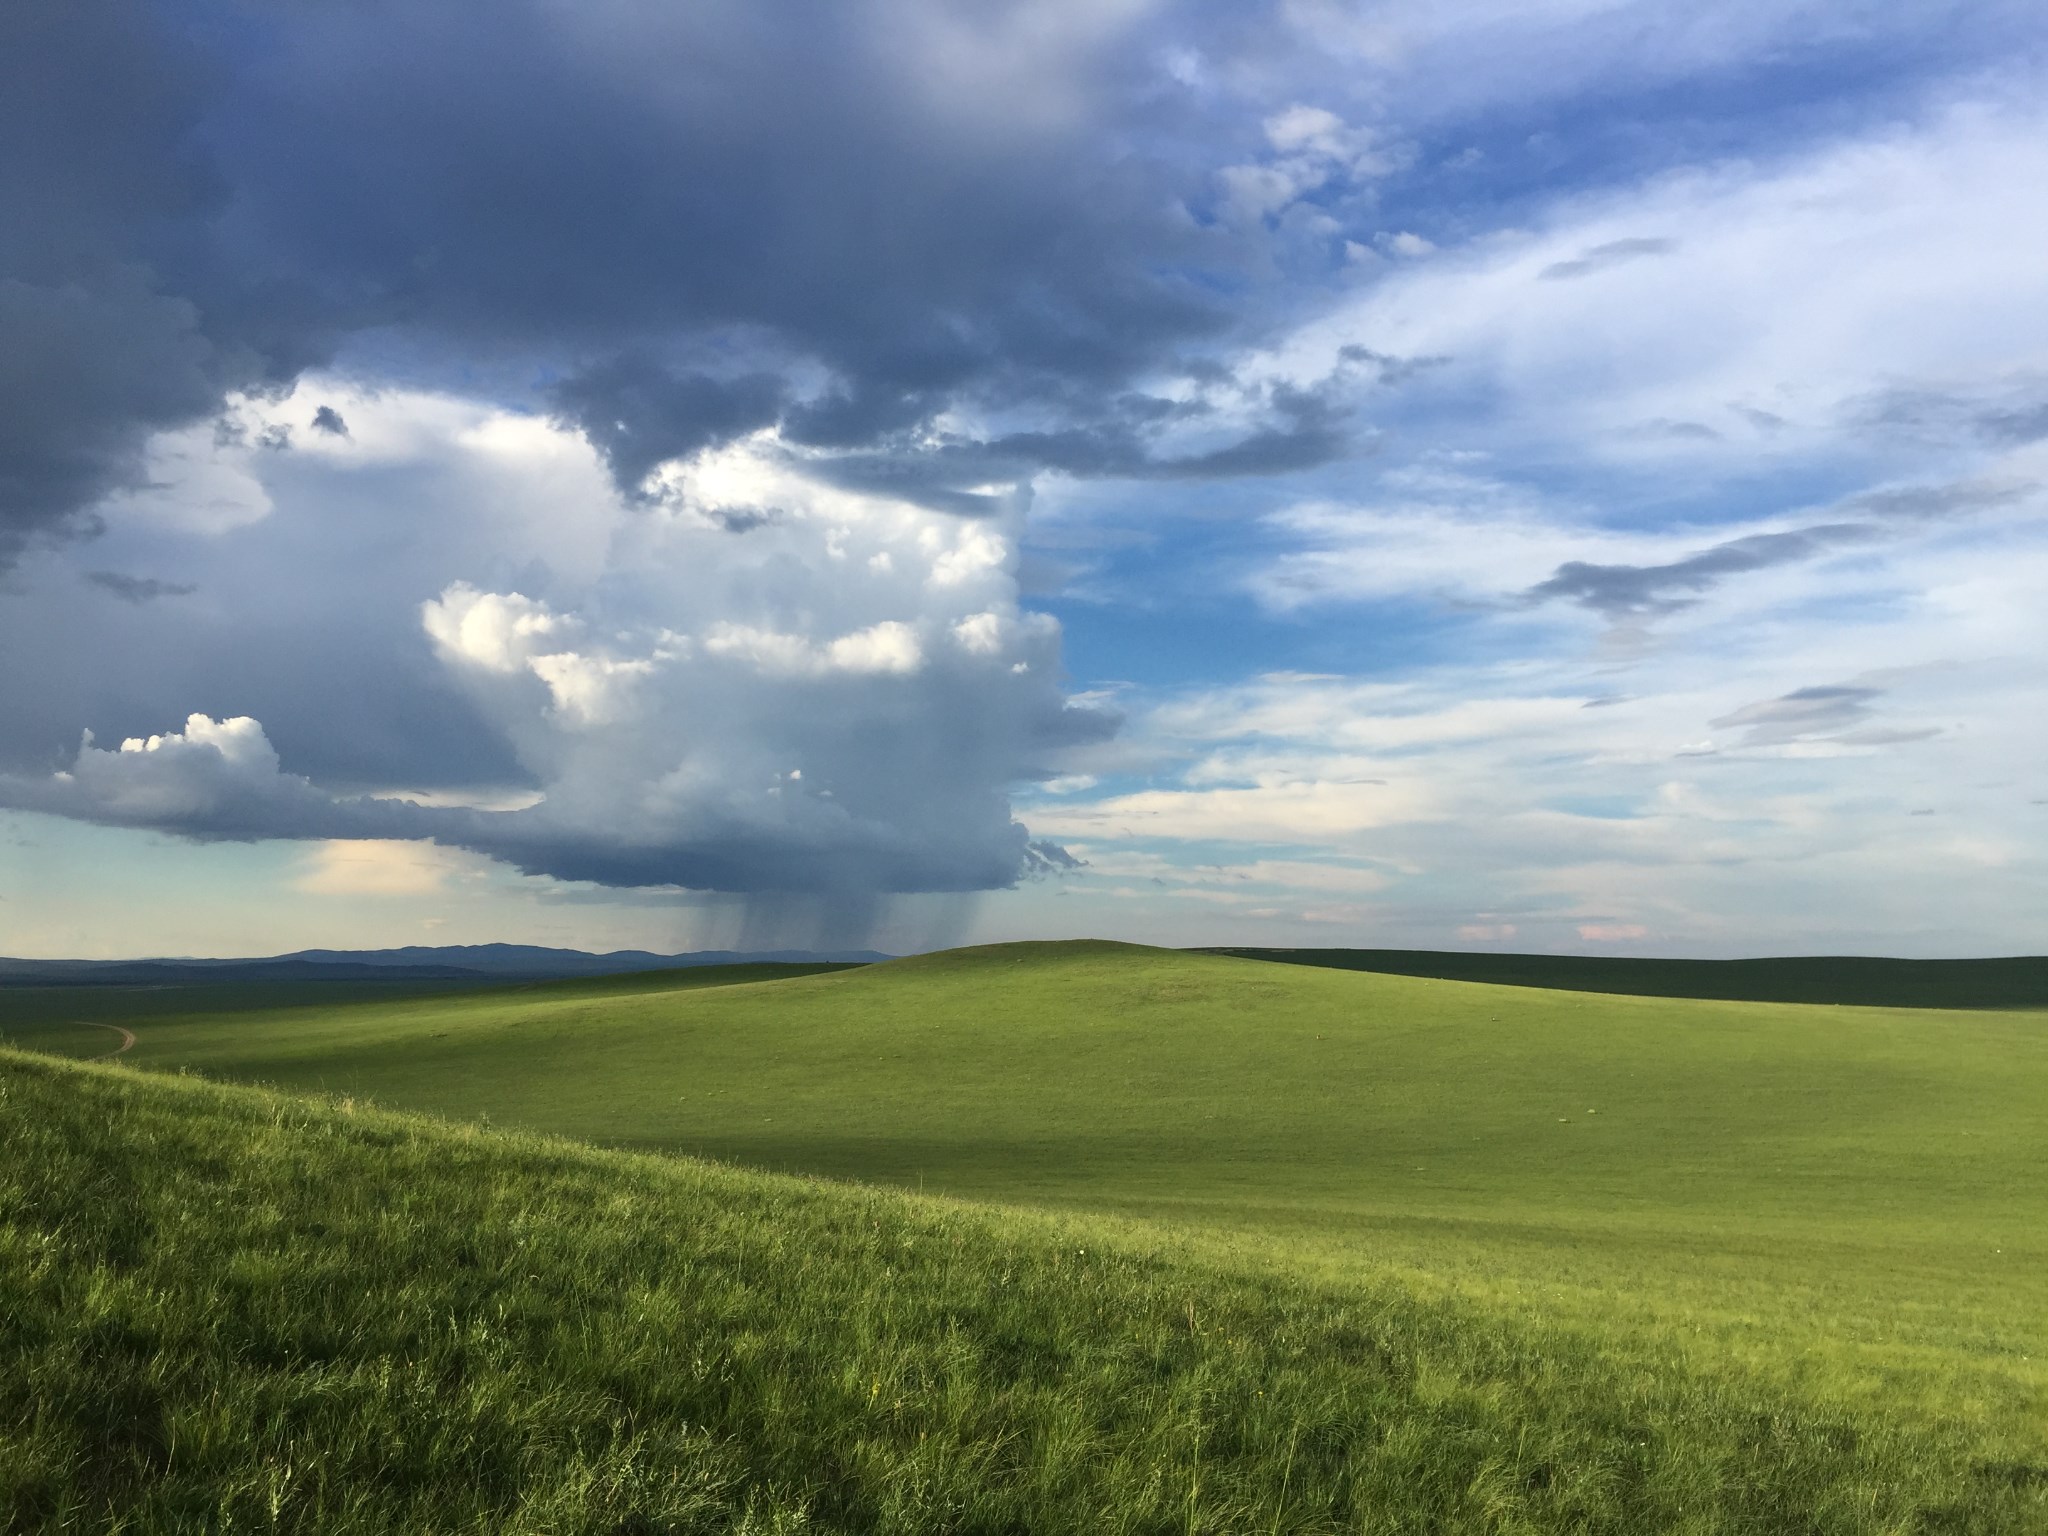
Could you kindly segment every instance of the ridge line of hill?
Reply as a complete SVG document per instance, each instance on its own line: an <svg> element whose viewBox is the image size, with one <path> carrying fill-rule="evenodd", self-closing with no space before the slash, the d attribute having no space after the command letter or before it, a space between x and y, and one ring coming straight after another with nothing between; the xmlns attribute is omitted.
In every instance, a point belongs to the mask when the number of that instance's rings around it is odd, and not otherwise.
<svg viewBox="0 0 2048 1536"><path fill-rule="evenodd" d="M1711 1000L1960 1009L2048 1008L2048 955L1919 960L1871 956L1790 956L1717 960L1393 949L1201 946L1180 952L1325 968L1569 991ZM602 953L539 946L489 944L403 947L383 950L305 950L267 957L221 959L184 957L108 960L0 958L0 987L165 986L251 982L408 983L451 986L606 977L739 965L856 966L898 959L877 951L697 951L666 955L632 949ZM1020 946L981 945L908 959L923 959Z"/></svg>
<svg viewBox="0 0 2048 1536"><path fill-rule="evenodd" d="M378 950L302 950L274 956L241 958L155 957L114 960L0 958L0 986L135 985L236 981L422 981L485 982L591 977L709 966L772 964L866 964L893 958L875 950L701 951L667 954L628 949L601 953L543 946L487 944L483 945L411 946Z"/></svg>

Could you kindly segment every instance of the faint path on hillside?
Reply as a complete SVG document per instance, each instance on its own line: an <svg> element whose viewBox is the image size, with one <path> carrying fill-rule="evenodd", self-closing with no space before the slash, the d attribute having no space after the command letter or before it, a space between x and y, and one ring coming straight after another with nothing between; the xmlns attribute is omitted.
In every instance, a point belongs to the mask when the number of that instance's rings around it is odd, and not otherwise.
<svg viewBox="0 0 2048 1536"><path fill-rule="evenodd" d="M92 1027L113 1030L120 1038L120 1042L115 1048L91 1059L100 1060L110 1059L126 1052L136 1044L137 1037L133 1031L121 1026L93 1021L74 1021Z"/></svg>

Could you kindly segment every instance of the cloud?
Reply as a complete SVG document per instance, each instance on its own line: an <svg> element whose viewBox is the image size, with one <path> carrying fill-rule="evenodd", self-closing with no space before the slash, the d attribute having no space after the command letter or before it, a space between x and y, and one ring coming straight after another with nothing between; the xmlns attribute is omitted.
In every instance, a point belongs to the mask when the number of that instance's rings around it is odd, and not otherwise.
<svg viewBox="0 0 2048 1536"><path fill-rule="evenodd" d="M146 578L110 571L90 571L83 574L83 580L127 602L138 604L148 603L162 597L191 595L198 589L192 584L169 583L155 578Z"/></svg>
<svg viewBox="0 0 2048 1536"><path fill-rule="evenodd" d="M1132 724L1101 762L1114 774L1086 790L1025 802L1023 817L1082 851L1090 866L1067 880L1064 911L1078 914L1100 884L1163 892L1192 886L1236 897L1232 926L1192 919L1115 929L1187 942L1328 942L1424 947L1505 940L1538 951L1644 940L1692 954L1816 951L1912 932L1925 953L2027 943L2010 900L2048 872L2041 835L2015 809L2028 779L2010 772L2044 741L2038 682L2002 629L1982 644L2006 649L2010 661L1859 670L1859 657L1964 650L1976 621L1963 603L2023 604L2026 576L2017 570L1998 596L1978 588L1951 607L1884 610L1881 624L1744 615L1703 629L1698 642L1596 669L1574 654L1516 652L1487 667L1464 662L1383 678L1273 673L1252 686L1191 688L1149 703L1134 699ZM1327 865L1365 872L1347 939L1313 940L1298 931L1309 909L1331 906ZM1939 880L1970 916L1928 927L1924 905L1900 887ZM1700 757L1683 752L1710 724L1729 745ZM1941 817L1912 819L1936 779L1943 787ZM1972 563L1958 553L1928 575L1936 587ZM1839 681L1813 685L1798 673L1845 663ZM1616 700L1614 671L1627 671L1630 697ZM1972 830L1937 837L1953 816ZM1983 868L2030 872L1982 880Z"/></svg>
<svg viewBox="0 0 2048 1536"><path fill-rule="evenodd" d="M2048 401L2016 409L1987 411L1978 417L1978 427L1994 441L2015 446L2028 445L2048 438Z"/></svg>
<svg viewBox="0 0 2048 1536"><path fill-rule="evenodd" d="M296 517L275 513L232 535L233 560L213 566L208 591L248 617L277 603L278 644L234 649L236 671L209 665L165 690L188 698L259 694L297 706L281 727L253 715L192 713L185 727L106 751L88 742L58 771L0 775L0 804L202 839L434 839L555 880L800 896L866 908L894 892L988 890L1064 865L1062 851L1013 817L1009 789L1056 775L1067 752L1104 740L1118 725L1114 712L1063 693L1059 624L1017 604L1015 512L969 523L892 498L847 492L804 475L774 443L733 443L666 471L652 499L622 497L601 459L573 432L528 415L402 392L350 393L320 381L347 411L352 436L327 455L265 453L250 435L222 450L266 482L290 481ZM329 709L385 685L374 719L435 710L495 745L471 775L419 779L406 744L357 739L355 719ZM95 663L114 679L167 653L201 660L179 640L197 621L175 604L131 606L133 637ZM304 637L321 622L291 582L310 563L345 597L348 647L329 654L321 689L305 695ZM780 513L736 541L711 513L763 504ZM449 496L439 504L392 498L363 462ZM72 622L68 609L0 611L0 625ZM513 573L505 549L524 554L523 576L490 585L457 572ZM356 785L300 766L349 760ZM188 556L212 549L213 534L184 532ZM114 546L144 530L140 520L110 530ZM6 685L32 699L39 679L23 674ZM303 418L289 397L267 409Z"/></svg>
<svg viewBox="0 0 2048 1536"><path fill-rule="evenodd" d="M1458 941L1474 943L1500 943L1513 939L1518 931L1516 924L1465 924L1457 926L1455 933Z"/></svg>
<svg viewBox="0 0 2048 1536"><path fill-rule="evenodd" d="M838 450L904 446L950 413L1022 410L1056 426L1094 421L1129 384L1240 323L1214 295L1217 275L1252 270L1251 251L1182 217L1179 196L1205 174L1167 154L1127 152L1150 106L1131 83L1147 69L1146 6L1059 7L1025 26L1004 6L966 12L864 0L822 21L727 2L679 9L635 0L578 9L514 0L480 30L469 0L275 8L255 14L212 0L170 14L141 0L24 0L0 24L0 177L12 216L0 249L0 566L42 537L92 533L95 502L146 485L148 439L215 416L237 391L265 391L356 352L424 378L486 375L501 394L526 388L591 437L622 487L635 488L661 463L781 421L791 442ZM1305 108L1274 118L1273 143L1290 155L1362 167L1370 154L1356 133ZM354 424L325 402L309 415L315 438L346 441Z"/></svg>
<svg viewBox="0 0 2048 1536"><path fill-rule="evenodd" d="M1567 562L1524 594L1526 602L1566 599L1612 619L1677 612L1729 577L1810 558L1827 550L1868 538L1871 530L1854 524L1836 524L1785 532L1747 535L1667 563L1647 566L1601 565L1578 561Z"/></svg>
<svg viewBox="0 0 2048 1536"><path fill-rule="evenodd" d="M1268 774L1261 782L1230 787L1148 790L1034 811L1033 826L1070 839L1169 839L1199 843L1260 844L1287 847L1328 847L1354 843L1360 835L1396 822L1432 818L1420 785L1396 790L1374 781L1343 782L1314 777L1286 778Z"/></svg>
<svg viewBox="0 0 2048 1536"><path fill-rule="evenodd" d="M1868 726L1878 711L1874 708L1888 690L1860 681L1803 687L1771 699L1751 703L1709 721L1715 728L1743 730L1740 746L1750 748L1828 741L1863 747L1885 746L1929 739L1942 734L1938 726L1894 728Z"/></svg>
<svg viewBox="0 0 2048 1536"><path fill-rule="evenodd" d="M1174 171L1157 158L1115 152L1110 140L1136 106L1119 87L1141 40L1141 7L1062 8L1025 36L1006 9L959 13L869 0L820 21L722 3L681 10L629 0L573 11L523 0L497 11L486 36L462 0L269 13L260 25L268 67L237 76L218 113L223 127L261 122L262 135L227 135L219 165L278 262L307 272L320 291L358 294L361 322L399 317L413 334L545 354L559 371L552 404L590 432L626 486L658 462L788 415L791 438L817 446L858 446L919 427L959 401L1036 399L1049 378L1086 392L1121 381L1227 322L1182 263L1234 262L1229 249L1172 217Z"/></svg>
<svg viewBox="0 0 2048 1536"><path fill-rule="evenodd" d="M642 354L627 353L584 370L552 387L551 399L564 419L578 426L603 455L622 491L635 492L660 463L690 455L779 422L785 408L787 386L775 376L759 372L723 379L702 372L674 373Z"/></svg>
<svg viewBox="0 0 2048 1536"><path fill-rule="evenodd" d="M1845 731L1871 718L1871 703L1882 696L1883 690L1873 687L1842 684L1804 687L1770 700L1750 704L1709 722L1719 728L1745 728L1747 744L1765 744Z"/></svg>
<svg viewBox="0 0 2048 1536"><path fill-rule="evenodd" d="M1463 472L1403 465L1381 476L1381 498L1352 503L1308 501L1268 516L1266 525L1298 547L1269 554L1247 583L1265 603L1285 611L1332 602L1425 596L1471 608L1527 608L1561 600L1622 626L1681 613L1742 578L1852 554L1868 563L1910 562L1928 541L1962 534L1972 518L2025 520L2037 513L2041 485L2032 478L1990 475L1935 483L1880 485L1833 502L1723 528L1730 536L1701 548L1686 528L1622 528L1585 523L1581 508L1546 503L1539 494Z"/></svg>
<svg viewBox="0 0 2048 1536"><path fill-rule="evenodd" d="M1698 494L1799 465L1842 487L1915 473L1941 479L1990 446L2009 446L2027 434L2043 348L2048 281L2018 255L2048 234L2039 200L2010 195L2048 174L2040 109L2033 91L1989 89L1885 126L1797 144L1763 159L1738 156L1599 185L1549 201L1525 227L1501 230L1388 274L1330 313L1305 320L1267 363L1282 378L1320 378L1344 345L1456 360L1401 403L1400 425L1446 448L1485 451L1496 464L1565 451L1574 471L1683 469ZM1970 419L1945 435L1941 459L1867 429L1872 401L1915 391L1964 400ZM1651 423L1689 423L1721 437L1642 432Z"/></svg>
<svg viewBox="0 0 2048 1536"><path fill-rule="evenodd" d="M1353 419L1362 391L1357 364L1372 363L1380 383L1428 360L1377 359L1368 353L1342 357L1327 377L1302 385L1271 381L1248 388L1226 375L1178 400L1129 392L1099 403L1085 422L1004 432L984 437L956 433L916 434L857 451L810 455L798 460L808 472L851 489L902 496L930 508L975 516L988 516L1002 505L1001 488L1022 485L1047 472L1075 479L1165 483L1259 479L1308 471L1363 451Z"/></svg>
<svg viewBox="0 0 2048 1536"><path fill-rule="evenodd" d="M1334 186L1346 187L1382 176L1401 167L1409 156L1370 128L1352 126L1326 108L1297 103L1267 117L1262 128L1269 153L1259 161L1228 166L1217 172L1223 209L1230 218L1241 223L1256 223L1280 215L1292 205Z"/></svg>
<svg viewBox="0 0 2048 1536"><path fill-rule="evenodd" d="M1579 938L1592 943L1626 943L1639 941L1649 937L1649 930L1642 924L1610 923L1578 924L1576 931Z"/></svg>
<svg viewBox="0 0 2048 1536"><path fill-rule="evenodd" d="M1004 887L1078 903L1104 882L1240 921L1425 938L1506 926L1547 947L1604 925L1727 938L1716 910L1803 921L1820 872L1879 912L1889 859L2032 870L1988 783L2041 756L2037 683L1995 659L2040 655L2043 277L2043 112L2023 63L2039 26L2012 9L1741 2L1667 26L1643 3L1462 7L1286 0L1267 21L1133 0L953 6L862 0L816 15L736 3L509 0L479 29L473 0L287 5L25 0L0 21L0 654L37 662L0 671L0 802L170 835L375 846L392 881L425 848L573 882L749 893L764 923L801 909L850 932L901 891ZM1178 622L1177 687L1068 693L1064 668L1123 677ZM1027 563L1063 584L1080 650L1019 593ZM1974 888L1951 887L1978 930L2013 931Z"/></svg>
<svg viewBox="0 0 2048 1536"><path fill-rule="evenodd" d="M714 627L701 642L709 655L742 662L766 674L821 676L836 672L855 674L908 674L917 672L924 662L923 644L916 629L898 620L886 620L817 644L799 635L728 623ZM1003 648L998 618L994 615L973 615L952 627L964 650L973 655L991 655Z"/></svg>
<svg viewBox="0 0 2048 1536"><path fill-rule="evenodd" d="M1657 123L1656 149L1680 158L1734 142L1763 159L1766 147L1798 133L1835 128L1844 118L1893 116L1929 76L1962 75L1959 90L1982 90L1981 76L2028 54L2038 32L2024 6L1974 5L1936 13L1851 0L1738 1L1677 19L1650 0L1589 4L1557 0L1515 6L1454 6L1407 0L1362 7L1348 0L1285 0L1270 38L1290 40L1296 51L1258 60L1262 74L1348 83L1380 112L1446 148L1449 165L1481 167L1513 157L1557 175L1594 151L1639 158L1643 123Z"/></svg>
<svg viewBox="0 0 2048 1536"><path fill-rule="evenodd" d="M572 625L550 612L546 604L517 593L505 594L481 592L467 583L457 582L422 607L422 625L444 659L494 673L513 673L530 666L539 655L561 653L549 642L566 636Z"/></svg>
<svg viewBox="0 0 2048 1536"><path fill-rule="evenodd" d="M157 828L200 839L248 841L266 837L328 838L407 835L408 828L424 828L419 808L395 802L340 798L322 792L305 778L283 772L277 754L259 722L249 716L220 719L194 713L180 730L127 738L114 750L100 749L87 731L69 767L45 778L0 775L0 804L109 825Z"/></svg>
<svg viewBox="0 0 2048 1536"><path fill-rule="evenodd" d="M1996 447L2021 448L2048 438L2048 388L2038 376L2023 376L2017 379L1995 379L1971 388L1926 384L1890 385L1851 405L1849 418L1869 432L1936 442L1972 435Z"/></svg>
<svg viewBox="0 0 2048 1536"><path fill-rule="evenodd" d="M1551 263L1536 273L1540 280L1565 280L1587 276L1627 262L1668 254L1676 249L1676 242L1670 239L1651 237L1633 237L1604 242L1587 250L1575 258Z"/></svg>
<svg viewBox="0 0 2048 1536"><path fill-rule="evenodd" d="M483 862L458 850L446 849L430 842L363 839L323 842L309 851L292 883L295 890L318 895L391 897L431 896L444 892L454 878L477 874Z"/></svg>
<svg viewBox="0 0 2048 1536"><path fill-rule="evenodd" d="M194 35L140 0L25 0L0 14L0 183L10 215L0 242L0 570L40 540L92 532L91 506L112 491L142 482L149 436L212 415L228 390L268 385L318 353L324 344L319 324L278 325L296 297L288 280L251 284L231 306L220 291L214 234L224 191L197 138L218 78Z"/></svg>

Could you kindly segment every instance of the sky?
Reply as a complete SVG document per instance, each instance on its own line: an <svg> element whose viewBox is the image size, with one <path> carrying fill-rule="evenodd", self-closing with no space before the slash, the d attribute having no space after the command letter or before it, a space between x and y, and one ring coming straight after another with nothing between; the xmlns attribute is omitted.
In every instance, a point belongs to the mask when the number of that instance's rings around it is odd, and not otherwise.
<svg viewBox="0 0 2048 1536"><path fill-rule="evenodd" d="M504 941L604 949L925 948L1021 938L1676 955L2040 953L2048 894L2048 15L2019 1L1732 0L1710 8L1638 1L699 0L14 0L0 17L0 954L107 958Z"/></svg>

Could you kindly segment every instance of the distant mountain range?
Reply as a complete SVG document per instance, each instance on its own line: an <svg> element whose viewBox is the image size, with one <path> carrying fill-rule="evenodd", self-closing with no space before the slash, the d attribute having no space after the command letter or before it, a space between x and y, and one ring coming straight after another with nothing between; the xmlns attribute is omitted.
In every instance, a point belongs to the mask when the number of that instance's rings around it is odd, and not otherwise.
<svg viewBox="0 0 2048 1536"><path fill-rule="evenodd" d="M631 949L598 954L578 950L507 944L419 946L357 951L316 949L263 958L223 959L172 957L120 960L53 960L0 958L0 985L161 984L233 981L345 981L349 980L446 981L520 980L603 975L709 965L772 963L868 963L894 958L876 951L705 951L665 955Z"/></svg>

